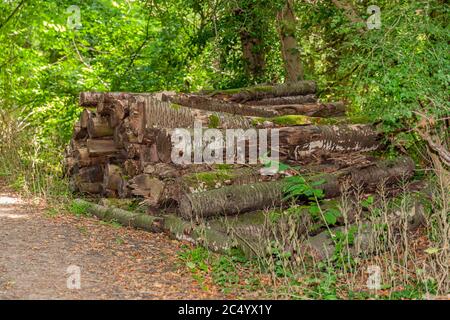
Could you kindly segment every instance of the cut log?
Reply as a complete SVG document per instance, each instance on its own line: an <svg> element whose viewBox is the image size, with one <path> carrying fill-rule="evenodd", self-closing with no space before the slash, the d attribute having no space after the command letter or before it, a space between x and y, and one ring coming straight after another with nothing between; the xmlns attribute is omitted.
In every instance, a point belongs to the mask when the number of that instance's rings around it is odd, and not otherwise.
<svg viewBox="0 0 450 320"><path fill-rule="evenodd" d="M219 189L226 186L251 184L264 181L269 181L278 179L278 176L262 176L258 167L240 167L242 168L230 169L220 169L197 172L187 173L175 179L172 179L167 182L161 202L162 205L174 203L179 203L182 197L186 194L191 193L202 192L210 190ZM163 178L168 175L160 173L159 177Z"/></svg>
<svg viewBox="0 0 450 320"><path fill-rule="evenodd" d="M157 205L160 199L161 194L164 189L164 183L158 179L146 174L142 174L135 177L129 181L129 187L132 191L130 192L134 195L143 197L146 199L146 203L150 205Z"/></svg>
<svg viewBox="0 0 450 320"><path fill-rule="evenodd" d="M107 190L115 191L116 192L120 190L123 186L123 180L122 175L123 177L122 169L120 166L112 164L107 164L105 167L104 173L103 180L104 189Z"/></svg>
<svg viewBox="0 0 450 320"><path fill-rule="evenodd" d="M113 140L109 139L88 139L87 142L87 147L89 154L90 157L105 156L112 155L118 152L120 152L119 151L115 144Z"/></svg>
<svg viewBox="0 0 450 320"><path fill-rule="evenodd" d="M367 152L376 150L381 147L381 136L369 125L348 125L322 126L306 125L308 126L285 127L279 129L280 158L285 159L287 158L297 160L310 156L316 153L330 153Z"/></svg>
<svg viewBox="0 0 450 320"><path fill-rule="evenodd" d="M217 112L200 107L199 109L197 104L188 103L188 107L182 105L156 99L155 97L147 97L144 99L145 107L145 123L147 129L156 128L193 128L195 120L199 122L205 127L214 128L247 128L251 126L251 119L240 116L233 115L224 112Z"/></svg>
<svg viewBox="0 0 450 320"><path fill-rule="evenodd" d="M82 128L79 122L78 122L74 125L73 134L72 138L76 140L81 140L87 138L88 134L87 130L86 128Z"/></svg>
<svg viewBox="0 0 450 320"><path fill-rule="evenodd" d="M95 116L95 114L90 110L86 108L87 109L84 109L80 116L80 124L81 128L87 129L88 127L89 120Z"/></svg>
<svg viewBox="0 0 450 320"><path fill-rule="evenodd" d="M336 253L336 240L331 237L330 232L334 235L340 232L347 234L352 227L355 231L353 235L351 243L345 243L343 247L346 251L341 253L343 256L348 253L355 257L363 253L366 257L369 254L383 250L387 247L386 238L387 240L386 232L378 226L386 224L385 217L377 224L372 216L372 221L367 221L357 224L337 227L330 230L324 231L306 240L301 246L302 250L302 255L306 253L316 259L316 261L325 260L330 258ZM389 222L388 223L393 233L398 234L406 232L414 232L425 223L425 218L426 210L421 202L413 198L408 203L404 204L402 210L407 214L403 216L399 216L398 211L390 210L384 213Z"/></svg>
<svg viewBox="0 0 450 320"><path fill-rule="evenodd" d="M305 126L283 127L277 128L279 135L279 155L281 160L291 159L291 160L308 162L313 155L323 155L337 153L364 152L373 151L381 148L381 136L369 125L303 125ZM159 160L166 163L172 162L172 154L181 159L194 159L194 147L191 148L191 156L184 156L185 148L176 149L177 134L175 131L162 129L156 137L156 142ZM248 151L251 146L254 150L258 148L256 139L250 139L246 141L246 149ZM193 131L189 130L192 145L194 145L195 137ZM209 145L203 144L198 154L203 154L203 152ZM225 131L221 133L224 140L223 146L227 143ZM226 157L226 151L224 146L222 152L225 161ZM268 129L268 137L272 136L272 129ZM245 136L241 135L239 139L244 140ZM268 147L271 148L271 141L268 141ZM244 158L248 159L248 153L247 151ZM211 149L213 146L213 141L211 141Z"/></svg>
<svg viewBox="0 0 450 320"><path fill-rule="evenodd" d="M264 106L268 109L273 110L279 115L303 115L313 117L329 117L344 116L346 111L345 106L343 102L336 102L334 103L327 103L305 104L279 105Z"/></svg>
<svg viewBox="0 0 450 320"><path fill-rule="evenodd" d="M249 116L262 117L274 117L278 115L275 111L271 110L266 110L263 108L257 106L245 105L232 102L224 101L206 96L197 95L189 94L179 94L167 98L173 103L190 108L194 108L203 110L227 113L235 115Z"/></svg>
<svg viewBox="0 0 450 320"><path fill-rule="evenodd" d="M137 142L142 143L145 133L145 103L139 99L136 103L132 103L129 108L130 109L129 114L128 120L126 125L137 138Z"/></svg>
<svg viewBox="0 0 450 320"><path fill-rule="evenodd" d="M80 168L78 172L75 177L77 178L75 179L80 181L78 182L89 182L94 183L103 181L103 169L101 165L96 166Z"/></svg>
<svg viewBox="0 0 450 320"><path fill-rule="evenodd" d="M226 97L228 96L231 101L242 103L253 100L260 100L266 98L270 98L302 95L315 94L317 89L315 81L298 81L296 82L274 85L275 86L267 85L260 85L252 87L237 89L233 89L214 92L212 96Z"/></svg>
<svg viewBox="0 0 450 320"><path fill-rule="evenodd" d="M161 225L162 223L161 218L151 216L144 213L138 213L127 211L121 209L115 208L109 208L79 199L73 201L80 207L85 209L89 213L97 217L102 220L107 221L115 221L125 226L137 228L152 232L161 232Z"/></svg>
<svg viewBox="0 0 450 320"><path fill-rule="evenodd" d="M141 169L141 165L140 161L128 159L128 160L125 161L124 166L124 172L128 177L132 177L136 176L142 172Z"/></svg>
<svg viewBox="0 0 450 320"><path fill-rule="evenodd" d="M215 190L197 193L185 194L180 201L179 211L182 216L187 219L197 219L208 218L213 216L239 214L243 212L259 210L279 206L283 203L284 195L285 191L289 185L286 181L276 181L248 185L230 186ZM362 187L367 191L375 189L378 185L383 184L391 185L399 183L401 180L411 178L414 172L414 162L409 158L403 157L392 161L388 160L378 162L366 168L344 170L334 174L324 174L307 178L308 185L318 181L325 182L318 187L323 190L325 198L334 198L339 196L343 190L350 190L357 187Z"/></svg>
<svg viewBox="0 0 450 320"><path fill-rule="evenodd" d="M316 103L317 101L317 97L313 94L309 94L307 95L291 96L283 97L269 98L258 100L247 101L246 104L250 105L261 106L285 105L298 104L305 104Z"/></svg>
<svg viewBox="0 0 450 320"><path fill-rule="evenodd" d="M89 136L91 139L98 138L113 136L114 132L109 123L108 119L104 117L91 117L88 122L88 127L87 129Z"/></svg>
<svg viewBox="0 0 450 320"><path fill-rule="evenodd" d="M110 127L114 128L118 126L124 118L128 115L129 111L129 107L128 102L127 100L116 100L114 103L112 110L109 116L109 121Z"/></svg>
<svg viewBox="0 0 450 320"><path fill-rule="evenodd" d="M102 183L97 183L83 182L76 184L76 185L78 192L86 194L91 194L95 195L100 194L103 192L103 187Z"/></svg>
<svg viewBox="0 0 450 320"><path fill-rule="evenodd" d="M79 98L79 104L80 106L89 107L95 107L103 96L103 93L97 92L81 92Z"/></svg>

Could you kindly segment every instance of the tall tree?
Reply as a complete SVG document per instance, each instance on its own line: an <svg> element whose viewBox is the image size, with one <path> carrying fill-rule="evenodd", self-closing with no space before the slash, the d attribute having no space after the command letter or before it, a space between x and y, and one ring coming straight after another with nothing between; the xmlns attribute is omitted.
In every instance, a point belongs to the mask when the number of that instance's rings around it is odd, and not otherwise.
<svg viewBox="0 0 450 320"><path fill-rule="evenodd" d="M304 79L304 73L303 66L301 60L301 51L295 35L296 29L296 20L297 20L294 9L293 0L287 0L282 10L279 11L277 15L278 28L281 42L281 51L286 75L285 82L293 82Z"/></svg>
<svg viewBox="0 0 450 320"><path fill-rule="evenodd" d="M240 22L240 27L239 34L241 42L243 58L245 65L246 71L250 79L258 81L257 80L263 76L265 71L266 63L267 44L264 37L267 27L267 22L263 17L261 5L256 4L252 1L245 0L240 3L238 8L234 12Z"/></svg>

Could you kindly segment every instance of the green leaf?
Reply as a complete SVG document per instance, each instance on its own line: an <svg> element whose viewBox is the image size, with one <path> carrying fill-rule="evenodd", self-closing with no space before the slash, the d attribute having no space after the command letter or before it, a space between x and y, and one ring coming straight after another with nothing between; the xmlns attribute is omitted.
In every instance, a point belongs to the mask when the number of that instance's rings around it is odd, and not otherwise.
<svg viewBox="0 0 450 320"><path fill-rule="evenodd" d="M324 216L325 220L328 225L333 225L337 222L337 218L336 217L333 213L333 212L328 211L326 212L325 212Z"/></svg>

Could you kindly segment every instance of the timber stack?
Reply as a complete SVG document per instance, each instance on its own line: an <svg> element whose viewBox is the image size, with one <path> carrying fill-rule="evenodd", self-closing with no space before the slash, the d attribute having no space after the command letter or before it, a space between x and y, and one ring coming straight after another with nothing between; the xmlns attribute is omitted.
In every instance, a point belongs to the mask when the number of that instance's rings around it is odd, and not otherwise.
<svg viewBox="0 0 450 320"><path fill-rule="evenodd" d="M70 179L71 188L75 192L109 198L140 198L154 212L161 208L173 208L181 218L191 221L225 215L233 215L283 205L284 193L286 185L284 177L301 174L312 184L319 183L325 198L336 198L346 189L361 187L364 191L371 192L383 181L389 185L395 185L413 175L414 165L409 158L400 158L393 161L379 160L372 156L372 152L383 148L382 138L372 125L351 123L345 116L346 110L343 102L320 102L316 96L316 84L312 81L301 81L296 83L267 86L258 86L233 90L202 92L194 94L163 92L149 94L139 93L109 93L85 92L80 94L80 106L84 108L74 128L73 137L66 151L65 170ZM227 129L247 129L252 128L266 130L268 137L275 128L279 134L279 159L284 164L279 171L269 175L261 174L263 165L259 163L219 164L179 162L173 160L173 154L185 152L177 149L174 137L175 128L183 128L194 136L196 124L200 124L204 130L213 128L223 132ZM190 155L182 155L185 159L194 160L194 147ZM253 141L259 148L264 142L258 139ZM248 140L245 145L250 147L252 142Z"/></svg>

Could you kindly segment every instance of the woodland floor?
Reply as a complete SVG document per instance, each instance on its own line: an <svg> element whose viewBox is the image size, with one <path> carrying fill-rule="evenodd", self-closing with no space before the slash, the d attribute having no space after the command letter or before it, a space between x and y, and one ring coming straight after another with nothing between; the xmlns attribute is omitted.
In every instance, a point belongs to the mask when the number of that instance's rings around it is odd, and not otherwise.
<svg viewBox="0 0 450 320"><path fill-rule="evenodd" d="M107 225L93 218L68 214L49 214L43 203L22 198L0 184L0 299L222 299L227 297L211 284L203 284L203 288L194 280L184 265L180 263L178 256L182 243L170 239L162 234L153 234L132 229ZM71 264L81 267L81 289L67 289L67 281L69 275L66 271Z"/></svg>

